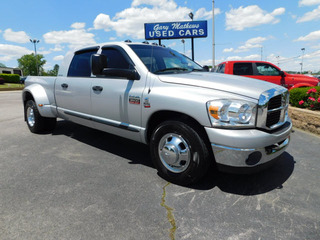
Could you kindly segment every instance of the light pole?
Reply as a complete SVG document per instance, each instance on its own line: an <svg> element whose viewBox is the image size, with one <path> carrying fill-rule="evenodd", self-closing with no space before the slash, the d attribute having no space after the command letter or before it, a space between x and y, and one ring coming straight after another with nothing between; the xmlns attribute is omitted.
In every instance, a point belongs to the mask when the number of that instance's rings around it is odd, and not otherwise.
<svg viewBox="0 0 320 240"><path fill-rule="evenodd" d="M215 29L214 14L214 0L212 2L212 15L213 13L212 20L213 18L212 23L212 36L213 52L212 50L213 56L212 65L212 69L214 69L215 65Z"/></svg>
<svg viewBox="0 0 320 240"><path fill-rule="evenodd" d="M36 44L40 42L40 40L35 39L31 40L33 39L29 39L30 41L30 42L34 44L35 56L36 63L36 67L37 77L39 74L38 64L37 61L37 57Z"/></svg>
<svg viewBox="0 0 320 240"><path fill-rule="evenodd" d="M301 64L300 63L301 67L301 73L302 75L303 67L303 60L305 48L301 48L302 53Z"/></svg>
<svg viewBox="0 0 320 240"><path fill-rule="evenodd" d="M183 38L181 41L183 44L183 50L185 56L185 40Z"/></svg>
<svg viewBox="0 0 320 240"><path fill-rule="evenodd" d="M192 48L192 60L194 60L194 39L192 36L191 40ZM193 22L193 20L194 14L191 12L190 11L189 16Z"/></svg>

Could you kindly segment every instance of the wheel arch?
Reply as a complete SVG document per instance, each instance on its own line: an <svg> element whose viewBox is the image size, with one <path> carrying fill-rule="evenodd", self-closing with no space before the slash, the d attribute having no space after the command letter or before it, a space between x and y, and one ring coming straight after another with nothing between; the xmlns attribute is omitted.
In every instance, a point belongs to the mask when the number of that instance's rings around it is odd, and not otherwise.
<svg viewBox="0 0 320 240"><path fill-rule="evenodd" d="M24 89L23 91L22 98L24 106L25 106L27 101L32 100L35 102L41 116L45 117L54 118L57 116L52 112L50 100L44 87L38 84L32 84Z"/></svg>
<svg viewBox="0 0 320 240"><path fill-rule="evenodd" d="M190 116L186 114L180 112L170 111L159 111L154 113L152 113L154 114L150 117L147 125L146 138L147 143L149 143L153 132L157 126L161 123L165 121L173 120L174 121L179 121L184 123L188 125L196 131L204 140L208 145L209 143L209 139L204 128L197 120Z"/></svg>

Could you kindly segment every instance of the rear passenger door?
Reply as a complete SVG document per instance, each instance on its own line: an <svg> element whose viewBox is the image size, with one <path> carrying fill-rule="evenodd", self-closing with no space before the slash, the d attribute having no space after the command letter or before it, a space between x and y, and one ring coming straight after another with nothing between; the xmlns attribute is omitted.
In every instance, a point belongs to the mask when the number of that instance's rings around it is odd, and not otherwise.
<svg viewBox="0 0 320 240"><path fill-rule="evenodd" d="M99 47L95 47L81 50L75 53L70 65L68 72L67 77L58 77L56 81L55 89L55 93L58 112L63 118L89 126L93 123L89 120L92 113L91 108L91 86L92 82L91 73L91 64L90 66L91 55L96 53Z"/></svg>

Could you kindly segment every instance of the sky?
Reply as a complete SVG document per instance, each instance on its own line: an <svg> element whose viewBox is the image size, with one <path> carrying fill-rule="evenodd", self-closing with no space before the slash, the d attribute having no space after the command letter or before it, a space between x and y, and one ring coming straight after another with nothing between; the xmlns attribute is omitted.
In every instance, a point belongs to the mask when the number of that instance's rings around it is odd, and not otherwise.
<svg viewBox="0 0 320 240"><path fill-rule="evenodd" d="M17 59L26 54L34 53L34 45L29 39L41 40L36 46L38 54L43 54L46 61L45 70L53 69L55 64L60 64L67 52L83 46L93 45L99 43L129 40L136 42L144 42L144 23L150 23L184 21L190 21L188 14L192 11L195 20L208 20L208 38L198 38L194 40L195 61L202 65L212 65L213 53L213 27L212 0L92 0L88 1L70 0L10 0L5 3L0 15L0 62L9 67L18 67ZM272 62L285 71L300 71L302 62L303 71L309 71L316 72L320 71L320 0L214 0L214 30L215 64L229 60L262 60ZM161 40L163 44L191 57L191 40L186 38L184 44L180 38L175 40Z"/></svg>

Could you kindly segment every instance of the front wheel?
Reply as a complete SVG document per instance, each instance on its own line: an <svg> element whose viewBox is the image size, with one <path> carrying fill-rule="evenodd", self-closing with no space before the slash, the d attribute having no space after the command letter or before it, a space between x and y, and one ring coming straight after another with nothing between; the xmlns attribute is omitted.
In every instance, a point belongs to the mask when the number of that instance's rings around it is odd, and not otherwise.
<svg viewBox="0 0 320 240"><path fill-rule="evenodd" d="M39 112L34 101L29 99L26 103L25 108L25 112L26 120L29 130L34 133L40 133L46 131L51 131L55 128L56 122L56 118L50 118L42 117Z"/></svg>
<svg viewBox="0 0 320 240"><path fill-rule="evenodd" d="M179 121L166 121L157 126L151 137L150 145L151 155L154 164L158 170L160 176L169 181L182 185L189 185L200 180L206 173L210 164L210 154L203 138L201 138L200 134L187 124Z"/></svg>

